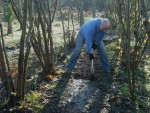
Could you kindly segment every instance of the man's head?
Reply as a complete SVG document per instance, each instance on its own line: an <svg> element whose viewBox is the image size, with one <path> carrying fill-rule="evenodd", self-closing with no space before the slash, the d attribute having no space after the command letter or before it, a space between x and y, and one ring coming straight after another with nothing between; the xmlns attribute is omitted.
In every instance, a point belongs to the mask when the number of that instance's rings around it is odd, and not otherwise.
<svg viewBox="0 0 150 113"><path fill-rule="evenodd" d="M101 23L99 27L100 29L100 31L104 31L110 28L110 22L107 18L103 18L101 21Z"/></svg>

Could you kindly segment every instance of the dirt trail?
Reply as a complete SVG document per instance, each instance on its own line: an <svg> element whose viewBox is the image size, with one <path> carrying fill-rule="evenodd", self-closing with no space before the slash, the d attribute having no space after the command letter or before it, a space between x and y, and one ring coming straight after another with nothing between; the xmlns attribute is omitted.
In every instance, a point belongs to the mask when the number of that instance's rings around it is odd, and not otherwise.
<svg viewBox="0 0 150 113"><path fill-rule="evenodd" d="M97 51L95 51L95 54L96 58L94 62L96 80L92 81L89 80L90 72L90 62L88 56L82 52L76 68L75 69L75 73L77 73L82 77L79 79L75 79L68 77L64 75L62 76L62 80L60 80L56 87L53 95L55 95L55 99L54 100L49 102L49 103L46 107L45 105L45 110L42 112L46 112L51 111L51 113L106 113L111 111L113 113L115 109L114 110L115 107L111 105L110 101L114 96L114 94L118 92L114 77L114 73L109 74L103 73L100 63ZM109 56L115 56L111 54L115 54L112 52L108 52L108 57L110 53L111 55ZM113 59L111 57L110 61L112 65Z"/></svg>
<svg viewBox="0 0 150 113"><path fill-rule="evenodd" d="M78 66L75 71L81 75L81 79L75 80L74 78L69 85L66 90L67 94L65 94L66 100L69 100L64 107L65 107L65 111L69 113L96 113L100 111L102 112L106 112L110 110L107 109L110 109L109 98L111 98L112 97L114 92L115 92L113 88L116 86L113 87L113 74L108 75L108 74L103 73L101 66L99 62L100 62L97 54L95 54L96 58L95 63L95 72L96 80L92 81L90 81L88 80L90 75L90 62L88 58L82 57L80 59L77 65L79 65ZM96 51L95 53L97 53ZM65 101L64 99L63 101Z"/></svg>

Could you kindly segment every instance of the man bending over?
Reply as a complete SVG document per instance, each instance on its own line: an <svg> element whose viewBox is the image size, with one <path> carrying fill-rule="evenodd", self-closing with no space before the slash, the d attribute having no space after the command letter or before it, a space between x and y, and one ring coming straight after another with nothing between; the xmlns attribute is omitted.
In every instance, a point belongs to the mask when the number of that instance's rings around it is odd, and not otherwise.
<svg viewBox="0 0 150 113"><path fill-rule="evenodd" d="M98 50L99 55L101 64L104 72L109 73L110 73L110 66L108 60L108 58L106 52L105 46L103 42L103 37L105 36L106 32L106 31L110 26L110 21L108 19L104 18L95 18L90 20L89 21L82 25L78 34L75 49L73 51L68 64L67 67L67 73L70 74L71 74L76 64L78 59L81 52L81 50L84 44L86 45L87 52L89 55L90 60L94 59L93 53L93 49L91 49L96 47Z"/></svg>

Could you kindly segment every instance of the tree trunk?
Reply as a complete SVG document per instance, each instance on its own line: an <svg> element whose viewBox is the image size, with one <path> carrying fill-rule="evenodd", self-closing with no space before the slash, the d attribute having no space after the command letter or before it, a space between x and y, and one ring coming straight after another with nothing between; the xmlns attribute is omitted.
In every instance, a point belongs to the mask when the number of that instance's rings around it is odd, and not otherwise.
<svg viewBox="0 0 150 113"><path fill-rule="evenodd" d="M65 26L63 15L61 5L59 0L59 8L61 16L61 21L63 30L63 34L64 46L64 50L65 56L67 53L66 54L67 49L67 44L66 39Z"/></svg>
<svg viewBox="0 0 150 113"><path fill-rule="evenodd" d="M16 6L14 2L14 0L10 0L10 1L12 8L13 11L17 19L20 24L20 25L22 29L22 21L23 17L22 16L19 12L20 12Z"/></svg>
<svg viewBox="0 0 150 113"><path fill-rule="evenodd" d="M19 0L18 6L19 6L20 15L22 18L22 0ZM20 31L22 27L20 23Z"/></svg>
<svg viewBox="0 0 150 113"><path fill-rule="evenodd" d="M2 45L4 49L3 48L4 53L7 66L7 70L9 73L10 69L9 62L7 54L6 55L5 44L3 34L3 27L0 23L1 28L0 26L1 31L0 29L1 33Z"/></svg>
<svg viewBox="0 0 150 113"><path fill-rule="evenodd" d="M0 77L2 80L3 82L7 77L6 68L4 56L3 52L3 48L0 40ZM7 81L5 83L5 88L7 92L10 88ZM1 29L1 28L0 27L0 29Z"/></svg>
<svg viewBox="0 0 150 113"><path fill-rule="evenodd" d="M81 0L80 13L80 28L84 23L84 15L83 10L84 0Z"/></svg>
<svg viewBox="0 0 150 113"><path fill-rule="evenodd" d="M93 6L92 11L93 9L93 18L97 17L96 16L96 0L93 0L92 2Z"/></svg>
<svg viewBox="0 0 150 113"><path fill-rule="evenodd" d="M27 47L24 60L24 70L23 81L22 85L23 83L22 88L22 93L24 96L24 90L26 78L26 74L28 61L29 56L31 47L30 41L30 37L33 36L33 31L32 33L33 29L33 15L32 10L33 12L32 3L34 1L30 1L28 7L29 5L28 9L29 13L29 23L30 25L28 33L26 37L26 45Z"/></svg>
<svg viewBox="0 0 150 113"><path fill-rule="evenodd" d="M23 16L22 29L22 35L20 41L20 49L18 63L18 73L17 88L17 96L21 101L24 97L24 96L22 92L23 92L23 89L22 89L24 85L23 83L23 79L25 75L24 74L24 45L26 32L27 18L27 8L28 0L24 0L24 12Z"/></svg>
<svg viewBox="0 0 150 113"><path fill-rule="evenodd" d="M144 28L145 26L146 32L147 33L149 40L150 38L150 25L149 18L147 12L146 5L145 4L145 0L141 0L142 12L143 18L145 19L144 24Z"/></svg>
<svg viewBox="0 0 150 113"><path fill-rule="evenodd" d="M6 73L7 72L5 71L10 72L10 69L7 55L5 49L4 50L5 46L3 36L3 31L1 23L0 25L1 33L2 43L2 45L0 40L0 78L2 78L3 83L4 81L5 88L7 92L8 93L13 92L14 94L15 90L12 78L11 79L11 75L9 78L10 78L8 82L8 76L10 76ZM13 105L13 101L14 97L12 94L9 98L9 100L7 104L10 103L12 105ZM5 62L6 59L6 64ZM7 66L7 70L6 68Z"/></svg>
<svg viewBox="0 0 150 113"><path fill-rule="evenodd" d="M12 22L8 22L8 29L7 34L12 34Z"/></svg>

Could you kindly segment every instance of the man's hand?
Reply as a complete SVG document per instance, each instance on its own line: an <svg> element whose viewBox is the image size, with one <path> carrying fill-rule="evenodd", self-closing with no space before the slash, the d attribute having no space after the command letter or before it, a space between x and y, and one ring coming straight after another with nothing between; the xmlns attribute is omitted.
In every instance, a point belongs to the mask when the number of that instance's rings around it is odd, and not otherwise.
<svg viewBox="0 0 150 113"><path fill-rule="evenodd" d="M93 60L95 59L93 55L94 54L89 54L90 60L94 59Z"/></svg>

